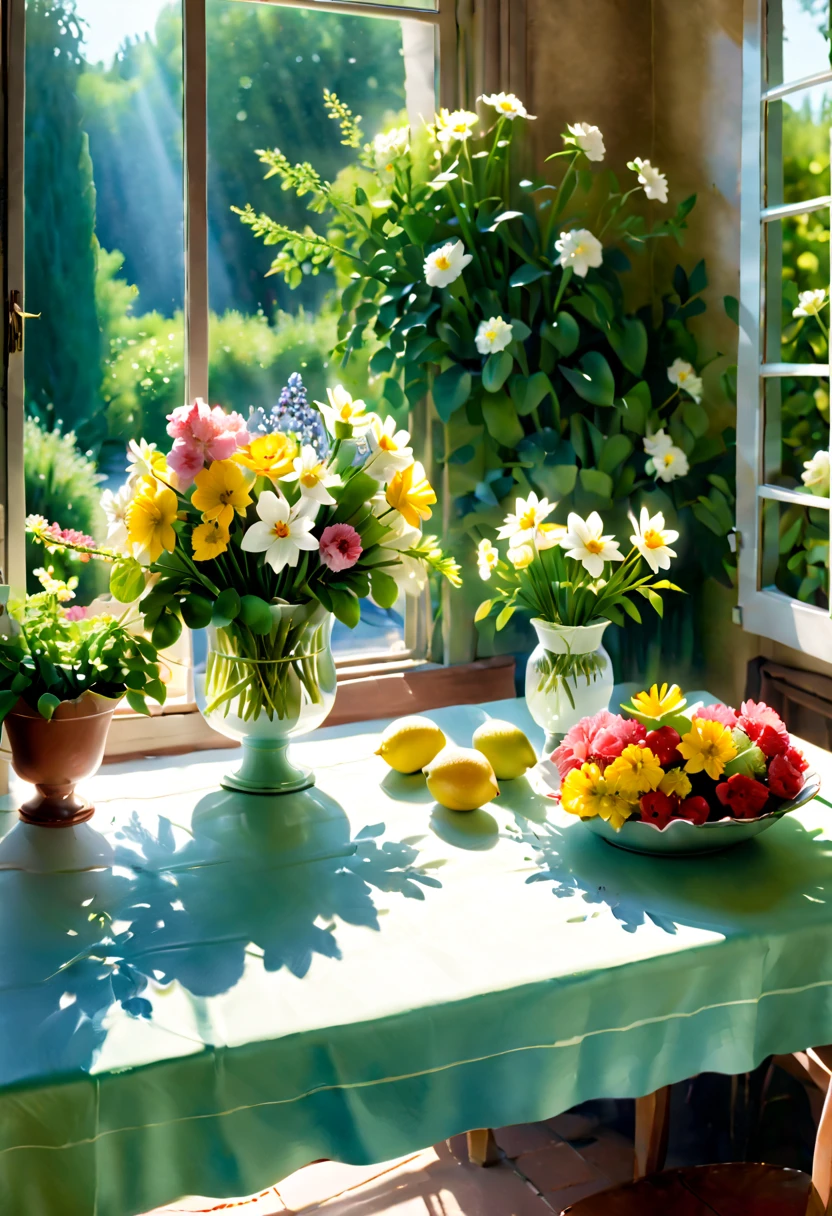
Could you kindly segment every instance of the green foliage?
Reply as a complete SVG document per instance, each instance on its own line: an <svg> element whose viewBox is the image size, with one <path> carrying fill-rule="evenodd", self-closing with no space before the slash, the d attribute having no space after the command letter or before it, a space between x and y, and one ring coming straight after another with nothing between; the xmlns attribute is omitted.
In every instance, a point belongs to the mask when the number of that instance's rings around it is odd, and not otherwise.
<svg viewBox="0 0 832 1216"><path fill-rule="evenodd" d="M25 487L27 513L45 516L51 522L57 520L63 525L91 535L101 535L104 521L99 503L101 478L93 461L78 450L74 433L46 429L34 418L27 418L24 423ZM105 589L106 583L99 564L93 563L79 566L70 554L57 550L48 556L56 577L65 580L73 573L79 577L79 593L86 602ZM40 583L31 571L42 562L43 554L31 537L27 536L27 555L28 589L32 592L39 590Z"/></svg>

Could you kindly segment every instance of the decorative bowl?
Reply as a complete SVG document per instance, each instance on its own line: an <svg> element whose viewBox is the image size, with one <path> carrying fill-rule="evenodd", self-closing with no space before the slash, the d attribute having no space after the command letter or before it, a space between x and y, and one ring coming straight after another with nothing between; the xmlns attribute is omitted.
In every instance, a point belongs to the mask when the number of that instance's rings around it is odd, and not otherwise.
<svg viewBox="0 0 832 1216"><path fill-rule="evenodd" d="M806 771L803 788L794 799L783 803L775 810L753 819L743 820L728 817L700 825L676 818L662 829L651 823L640 820L626 821L618 831L608 822L599 817L576 820L590 831L618 848L637 853L667 856L689 856L716 852L744 842L767 830L785 815L808 803L819 793L821 784L819 775L810 769ZM551 761L544 761L534 769L535 780L540 792L555 799L560 785L557 769Z"/></svg>

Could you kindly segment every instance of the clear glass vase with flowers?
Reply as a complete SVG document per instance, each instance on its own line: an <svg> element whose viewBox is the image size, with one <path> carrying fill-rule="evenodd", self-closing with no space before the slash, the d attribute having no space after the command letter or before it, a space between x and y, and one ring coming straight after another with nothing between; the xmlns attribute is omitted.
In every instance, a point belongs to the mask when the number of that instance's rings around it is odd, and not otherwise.
<svg viewBox="0 0 832 1216"><path fill-rule="evenodd" d="M328 401L310 406L296 374L272 412L254 411L248 419L199 400L174 410L167 425L173 448L166 454L143 442L131 445L132 471L125 486L103 502L109 521L108 547L95 550L113 561L110 592L124 603L136 600L154 644L162 649L176 641L184 627L209 630L205 675L197 679L197 703L210 726L243 744L243 767L222 781L226 787L259 793L279 793L309 786L315 778L289 762L288 740L321 724L333 706L337 678L329 641L333 617L353 628L359 621L361 600L370 596L381 608L393 607L401 593L419 594L432 571L458 586L458 568L421 529L437 499L411 449L409 433L372 413L341 386L328 390Z"/></svg>
<svg viewBox="0 0 832 1216"><path fill-rule="evenodd" d="M488 537L481 539L476 552L481 579L495 581L497 594L481 603L474 618L479 622L497 610L496 628L501 631L519 608L528 611L539 641L526 668L526 700L534 720L547 731L546 752L551 752L560 737L583 718L607 708L613 685L612 664L601 640L609 623L623 624L626 616L642 624L636 600L643 597L660 616L664 610L660 592L680 589L658 574L670 568L678 533L665 527L664 517L642 508L638 520L631 518L630 550L625 553L613 535L605 533L602 517L594 511L585 519L572 511L565 525L548 522L557 505L532 493L525 499L519 497L496 534L507 545L504 556Z"/></svg>

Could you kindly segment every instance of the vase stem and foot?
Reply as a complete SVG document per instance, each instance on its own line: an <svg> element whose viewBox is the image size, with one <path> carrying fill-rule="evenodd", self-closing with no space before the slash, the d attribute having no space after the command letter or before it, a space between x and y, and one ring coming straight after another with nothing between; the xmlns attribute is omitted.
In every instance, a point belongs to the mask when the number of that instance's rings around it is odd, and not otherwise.
<svg viewBox="0 0 832 1216"><path fill-rule="evenodd" d="M314 774L310 770L294 764L289 757L289 741L252 738L242 739L243 757L241 767L235 772L226 774L221 781L222 788L255 794L268 795L292 793L311 787L315 782Z"/></svg>

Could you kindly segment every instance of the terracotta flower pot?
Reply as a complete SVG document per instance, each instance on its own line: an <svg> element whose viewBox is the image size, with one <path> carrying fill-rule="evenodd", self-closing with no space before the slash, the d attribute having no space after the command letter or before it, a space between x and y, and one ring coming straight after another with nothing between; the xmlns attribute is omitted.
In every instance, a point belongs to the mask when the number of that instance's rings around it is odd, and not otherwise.
<svg viewBox="0 0 832 1216"><path fill-rule="evenodd" d="M19 808L20 818L29 823L49 827L70 827L89 819L94 811L93 804L75 794L75 783L96 773L102 761L108 730L118 701L87 693L75 701L63 702L57 707L51 720L45 719L21 699L7 715L4 722L12 753L13 767L19 776L35 785L38 794Z"/></svg>

